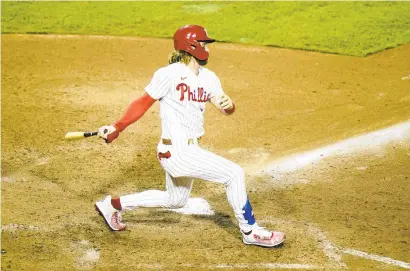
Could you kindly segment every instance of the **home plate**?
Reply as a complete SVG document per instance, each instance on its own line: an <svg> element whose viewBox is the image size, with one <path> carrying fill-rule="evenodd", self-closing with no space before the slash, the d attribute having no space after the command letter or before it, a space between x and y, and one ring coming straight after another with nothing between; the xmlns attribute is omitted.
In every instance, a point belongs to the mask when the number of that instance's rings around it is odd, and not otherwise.
<svg viewBox="0 0 410 271"><path fill-rule="evenodd" d="M194 215L214 215L214 211L211 208L211 207L207 201L201 198L189 198L185 206L181 208L175 209L169 209L167 210L183 214Z"/></svg>

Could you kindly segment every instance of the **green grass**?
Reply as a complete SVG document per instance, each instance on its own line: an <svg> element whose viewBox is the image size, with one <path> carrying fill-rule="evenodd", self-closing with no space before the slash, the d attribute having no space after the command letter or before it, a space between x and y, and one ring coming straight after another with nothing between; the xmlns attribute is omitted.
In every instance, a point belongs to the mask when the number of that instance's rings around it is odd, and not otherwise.
<svg viewBox="0 0 410 271"><path fill-rule="evenodd" d="M410 2L2 2L2 33L39 33L84 34L157 37L171 37L177 28L185 24L199 24L206 27L210 35L221 41L264 45L311 50L349 55L363 56L410 42Z"/></svg>

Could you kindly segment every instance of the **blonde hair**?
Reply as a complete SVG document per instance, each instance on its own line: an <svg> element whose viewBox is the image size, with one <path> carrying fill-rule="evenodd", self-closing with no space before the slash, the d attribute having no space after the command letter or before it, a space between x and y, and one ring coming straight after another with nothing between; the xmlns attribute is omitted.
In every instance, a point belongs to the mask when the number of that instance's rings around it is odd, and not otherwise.
<svg viewBox="0 0 410 271"><path fill-rule="evenodd" d="M188 65L192 57L193 56L188 53L184 51L178 50L177 51L173 51L168 60L168 63L171 64L178 62L185 63L183 64Z"/></svg>

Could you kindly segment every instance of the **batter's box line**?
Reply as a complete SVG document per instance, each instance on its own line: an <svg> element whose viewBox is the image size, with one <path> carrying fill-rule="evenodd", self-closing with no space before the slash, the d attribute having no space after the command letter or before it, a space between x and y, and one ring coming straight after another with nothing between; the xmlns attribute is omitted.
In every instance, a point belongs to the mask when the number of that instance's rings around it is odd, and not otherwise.
<svg viewBox="0 0 410 271"><path fill-rule="evenodd" d="M317 266L308 264L288 263L268 263L248 264L244 263L232 264L224 264L220 263L222 264L203 264L199 265L189 264L185 264L182 266L187 267L193 268L216 269L252 269L250 270L257 269L301 269L305 270L318 269L323 269Z"/></svg>
<svg viewBox="0 0 410 271"><path fill-rule="evenodd" d="M343 253L363 258L380 262L387 264L396 266L407 269L410 269L410 263L407 263L402 261L391 259L392 258L377 255L371 254L353 249L343 249Z"/></svg>
<svg viewBox="0 0 410 271"><path fill-rule="evenodd" d="M292 224L301 225L296 227L300 228L307 227L307 232L314 236L317 241L318 247L323 250L323 252L326 256L329 262L324 264L320 267L316 266L315 268L322 269L320 268L329 269L342 269L347 268L346 264L343 262L342 257L341 250L336 247L326 236L324 232L318 227L315 226L311 223L300 221L287 220L279 219L268 218L264 220L258 221L262 223L276 224L287 225Z"/></svg>
<svg viewBox="0 0 410 271"><path fill-rule="evenodd" d="M341 254L347 254L363 258L365 259L377 261L386 264L401 267L406 269L410 269L410 264L402 261L391 259L391 258L368 253L361 251L353 249L349 249L339 248L331 243L326 237L324 233L319 228L309 225L309 229L317 233L318 238L322 243L323 249L328 258L333 260L339 267L346 268L347 266L343 263L342 259Z"/></svg>
<svg viewBox="0 0 410 271"><path fill-rule="evenodd" d="M336 246L328 240L324 232L318 227L312 224L301 221L289 221L277 219L270 219L266 220L261 220L262 223L283 224L295 223L303 225L308 226L308 231L316 235L319 245L317 246L321 246L325 254L332 263L326 266L328 268L347 268L346 264L342 261L342 254L346 254L355 256L370 260L377 261L386 264L396 266L407 269L410 269L410 263L398 260L383 256L381 256L349 248L340 248Z"/></svg>
<svg viewBox="0 0 410 271"><path fill-rule="evenodd" d="M317 266L308 264L282 263L268 263L248 264L246 263L228 264L221 263L217 264L192 264L170 265L164 265L156 263L151 264L141 264L137 265L137 268L151 269L155 270L162 269L168 270L166 269L178 267L181 269L188 268L193 269L234 269L232 270L241 269L248 269L252 270L257 269L300 269L305 270L320 269L324 268Z"/></svg>

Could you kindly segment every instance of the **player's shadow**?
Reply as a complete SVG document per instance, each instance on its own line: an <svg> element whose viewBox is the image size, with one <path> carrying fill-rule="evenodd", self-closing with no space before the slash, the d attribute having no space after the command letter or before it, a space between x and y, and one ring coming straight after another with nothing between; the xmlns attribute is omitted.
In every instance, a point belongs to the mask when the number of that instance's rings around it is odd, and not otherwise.
<svg viewBox="0 0 410 271"><path fill-rule="evenodd" d="M124 213L124 220L126 219L128 223L136 224L157 225L176 224L180 223L182 215L172 212L168 212L160 208L145 209L143 213L141 210L135 210Z"/></svg>
<svg viewBox="0 0 410 271"><path fill-rule="evenodd" d="M175 224L180 223L182 217L187 215L177 213L159 208L154 208L150 209L147 209L142 213L137 210L126 212L122 217L127 220L127 222L135 224L151 224L155 225L162 224ZM237 232L237 227L232 221L231 217L227 214L218 211L213 215L188 215L197 220L205 220L214 222L217 226L223 229L229 233L236 234Z"/></svg>
<svg viewBox="0 0 410 271"><path fill-rule="evenodd" d="M153 208L141 213L136 210L130 212L126 212L123 216L124 221L130 224L139 225L137 224L154 225L156 226L161 225L168 225L177 224L181 222L182 217L186 215L173 212L162 209ZM232 221L231 217L227 214L218 211L213 215L188 215L194 219L205 221L212 221L220 228L231 235L236 237L238 233L238 227Z"/></svg>
<svg viewBox="0 0 410 271"><path fill-rule="evenodd" d="M236 225L232 222L232 218L227 214L222 212L216 211L214 215L193 215L194 218L198 220L206 220L214 222L217 226L221 228L228 233L234 236L237 236L238 232L238 226Z"/></svg>

